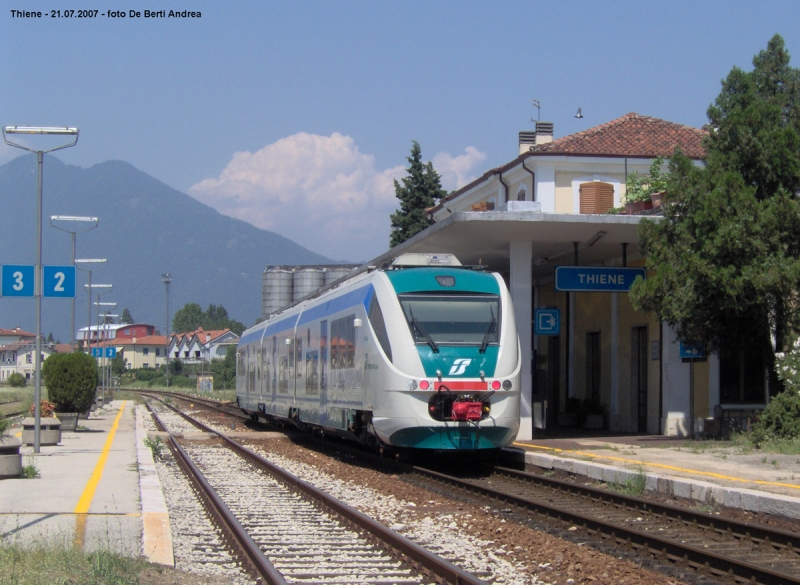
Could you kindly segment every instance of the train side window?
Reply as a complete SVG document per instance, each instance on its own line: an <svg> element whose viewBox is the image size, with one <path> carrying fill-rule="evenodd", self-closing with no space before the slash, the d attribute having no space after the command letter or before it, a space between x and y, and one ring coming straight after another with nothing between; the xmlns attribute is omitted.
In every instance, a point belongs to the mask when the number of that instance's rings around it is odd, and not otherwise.
<svg viewBox="0 0 800 585"><path fill-rule="evenodd" d="M302 352L303 340L301 336L296 339L295 352L296 376L298 378L302 378L303 372L302 373L303 367Z"/></svg>
<svg viewBox="0 0 800 585"><path fill-rule="evenodd" d="M384 318L376 295L373 295L370 305L368 316L369 320L379 342L389 362L392 362L392 353Z"/></svg>
<svg viewBox="0 0 800 585"><path fill-rule="evenodd" d="M355 364L355 344L356 340L354 323L355 315L348 316L331 322L331 369L344 369L353 368Z"/></svg>

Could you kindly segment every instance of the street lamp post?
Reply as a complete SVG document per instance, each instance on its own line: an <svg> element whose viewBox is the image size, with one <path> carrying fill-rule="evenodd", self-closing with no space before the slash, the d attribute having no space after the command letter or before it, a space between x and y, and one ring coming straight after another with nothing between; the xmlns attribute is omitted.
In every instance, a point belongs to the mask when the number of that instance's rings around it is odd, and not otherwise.
<svg viewBox="0 0 800 585"><path fill-rule="evenodd" d="M107 260L105 259L76 259L75 262L77 268L88 273L87 297L88 297L87 325L86 342L86 347L89 348L91 341L91 300L92 278L92 272L105 268ZM78 264L84 264L89 267L82 267Z"/></svg>
<svg viewBox="0 0 800 585"><path fill-rule="evenodd" d="M166 317L165 340L165 372L166 386L169 387L169 359L170 329L169 297L169 291L171 280L171 273L166 273L162 275L162 282L164 282L166 289Z"/></svg>
<svg viewBox="0 0 800 585"><path fill-rule="evenodd" d="M72 265L75 266L76 256L76 234L82 232L89 231L98 227L99 221L97 217L69 216L62 216L56 215L50 217L50 222L52 227L71 234L72 246L72 255L71 257ZM71 300L71 329L73 352L75 349L75 304L76 300L74 296ZM66 229L53 222L71 222L84 224L84 229L73 229L75 230Z"/></svg>
<svg viewBox="0 0 800 585"><path fill-rule="evenodd" d="M109 309L105 309L103 316L103 334L101 343L102 347L101 364L102 373L101 384L101 395L105 400L106 380L106 372L107 360L105 354L105 342L109 339L108 321L109 317L117 317L118 315L109 313ZM98 337L99 335L100 323L99 319L100 307L106 307L113 308L117 306L117 302L100 302L98 293L98 300L95 304L98 308Z"/></svg>
<svg viewBox="0 0 800 585"><path fill-rule="evenodd" d="M37 175L38 179L37 196L37 244L34 286L36 321L35 360L34 429L34 453L40 453L41 385L41 322L42 274L42 202L43 154L70 147L77 143L79 132L78 128L58 127L6 126L2 129L5 144L35 153L37 157ZM29 135L47 135L70 136L74 138L71 142L46 150L36 150L9 140L7 136L16 134Z"/></svg>
<svg viewBox="0 0 800 585"><path fill-rule="evenodd" d="M85 286L87 289L87 293L90 297L90 303L91 301L91 296L92 292L96 292L97 296L97 303L99 306L100 300L100 295L112 292L113 285L109 284L94 284ZM100 314L99 307L98 305L97 324L97 341L96 345L100 346Z"/></svg>

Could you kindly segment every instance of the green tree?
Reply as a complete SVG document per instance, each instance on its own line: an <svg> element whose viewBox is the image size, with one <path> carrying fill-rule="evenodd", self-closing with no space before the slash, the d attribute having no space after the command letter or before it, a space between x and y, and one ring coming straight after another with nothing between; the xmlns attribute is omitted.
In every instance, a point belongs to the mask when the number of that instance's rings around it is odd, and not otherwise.
<svg viewBox="0 0 800 585"><path fill-rule="evenodd" d="M188 303L176 312L173 318L172 331L176 333L181 333L190 332L204 326L205 320L205 316L201 307L196 303Z"/></svg>
<svg viewBox="0 0 800 585"><path fill-rule="evenodd" d="M111 361L111 369L113 375L120 376L127 371L127 359L123 357L123 354L118 352L115 357Z"/></svg>
<svg viewBox="0 0 800 585"><path fill-rule="evenodd" d="M699 167L679 151L673 156L664 201L664 218L662 222L642 221L639 238L651 274L646 281L637 281L630 293L635 308L650 310L674 327L682 341L700 341L712 351L749 341L766 348L773 334L780 350L788 333L800 327L800 205L797 194L800 187L800 76L797 69L791 68L782 38L777 34L753 60L754 70L746 73L736 66L722 83L722 91L708 111L711 129L705 141L707 157L705 166Z"/></svg>
<svg viewBox="0 0 800 585"><path fill-rule="evenodd" d="M441 188L440 176L435 170L431 162L422 163L421 156L421 148L417 142L413 141L410 155L407 159L409 163L407 170L408 175L402 179L402 185L396 180L394 181L396 197L400 200L400 209L391 215L391 222L392 230L390 238L390 248L407 240L433 223L425 214L425 209L432 207L438 199L446 195L446 191Z"/></svg>
<svg viewBox="0 0 800 585"><path fill-rule="evenodd" d="M214 377L214 389L217 390L235 387L236 369L236 347L229 345L224 359L213 359L210 364L210 370Z"/></svg>
<svg viewBox="0 0 800 585"><path fill-rule="evenodd" d="M201 308L197 303L188 303L183 307L177 311L173 320L173 332L180 333L191 332L201 327L205 330L216 330L228 328L240 336L246 327L240 322L230 318L227 311L224 306L211 304L205 312Z"/></svg>
<svg viewBox="0 0 800 585"><path fill-rule="evenodd" d="M42 372L50 401L56 404L56 412L84 412L88 410L94 400L97 384L97 370L94 358L82 352L75 352L62 354L52 354L44 361Z"/></svg>
<svg viewBox="0 0 800 585"><path fill-rule="evenodd" d="M8 376L7 381L11 387L25 387L27 382L26 378L22 375L17 372L13 372Z"/></svg>
<svg viewBox="0 0 800 585"><path fill-rule="evenodd" d="M122 324L132 324L135 322L128 308L126 307L123 311L122 315L119 322Z"/></svg>

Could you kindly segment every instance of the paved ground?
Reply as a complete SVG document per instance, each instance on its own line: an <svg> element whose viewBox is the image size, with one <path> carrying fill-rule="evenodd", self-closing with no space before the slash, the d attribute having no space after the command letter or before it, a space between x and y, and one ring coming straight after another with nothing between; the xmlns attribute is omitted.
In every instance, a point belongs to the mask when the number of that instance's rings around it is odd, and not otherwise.
<svg viewBox="0 0 800 585"><path fill-rule="evenodd" d="M92 414L88 420L80 420L78 425L86 429L76 432L62 432L62 442L56 446L43 446L39 455L33 455L31 447L23 447L23 465L32 464L38 468L40 477L35 479L9 479L0 481L0 537L27 542L43 538L73 540L88 549L107 548L134 555L139 555L142 529L139 480L134 432L134 411L132 402L116 401Z"/></svg>

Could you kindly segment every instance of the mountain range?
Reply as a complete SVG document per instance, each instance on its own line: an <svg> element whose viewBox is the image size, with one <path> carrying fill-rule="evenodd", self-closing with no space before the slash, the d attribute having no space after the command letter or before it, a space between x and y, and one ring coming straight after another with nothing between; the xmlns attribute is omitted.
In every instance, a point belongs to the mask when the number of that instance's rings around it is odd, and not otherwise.
<svg viewBox="0 0 800 585"><path fill-rule="evenodd" d="M113 284L112 293L101 296L101 302L117 302L114 312L120 314L127 307L136 321L153 324L163 331L166 321L166 294L162 273L171 273L170 315L187 303L224 305L231 317L251 326L261 314L261 280L266 264L329 264L335 262L284 237L222 214L122 161L109 161L85 168L65 164L54 156L45 155L43 167L43 265L71 263L71 235L50 227L50 215L89 216L99 217L99 228L77 235L76 258L107 258L106 267L92 274L93 284ZM36 264L36 206L37 180L35 155L24 155L0 167L0 264ZM43 298L42 330L67 343L70 338L70 300ZM33 299L1 298L0 303L0 327L35 330L35 308ZM86 273L77 271L76 329L87 325ZM62 224L67 229L75 229L76 222Z"/></svg>

